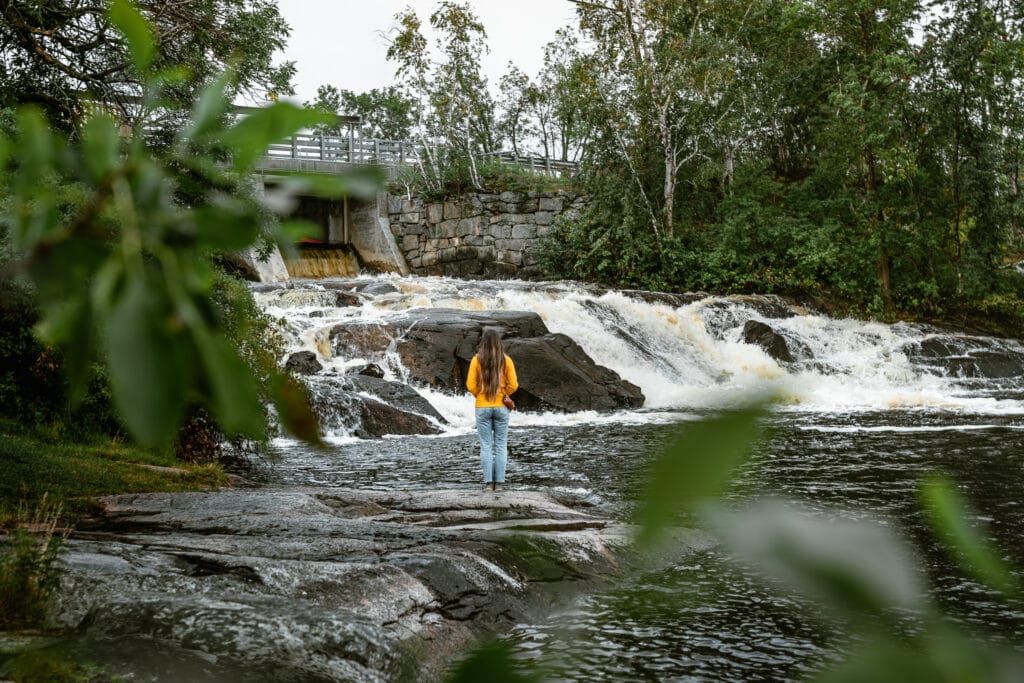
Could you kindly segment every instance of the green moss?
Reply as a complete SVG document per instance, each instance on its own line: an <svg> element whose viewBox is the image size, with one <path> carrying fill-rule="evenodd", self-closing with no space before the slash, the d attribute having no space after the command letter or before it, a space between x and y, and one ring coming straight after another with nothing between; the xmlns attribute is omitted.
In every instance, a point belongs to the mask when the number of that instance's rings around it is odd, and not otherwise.
<svg viewBox="0 0 1024 683"><path fill-rule="evenodd" d="M474 185L470 164L465 159L452 159L445 161L438 178L425 179L419 169L409 168L402 169L399 179L391 184L391 191L401 193L410 192L418 195L428 201L440 201L480 190L491 193L499 193L505 191L521 192L534 191L554 191L576 186L571 179L556 177L532 171L526 167L495 161L476 161L475 174L481 186Z"/></svg>
<svg viewBox="0 0 1024 683"><path fill-rule="evenodd" d="M229 480L218 465L193 466L181 463L173 455L113 442L81 444L50 443L14 433L10 424L0 424L0 527L11 525L24 508L34 508L46 493L52 504L61 506L65 515L72 520L94 509L93 497L118 493L201 490L226 485ZM153 466L173 469L155 470Z"/></svg>

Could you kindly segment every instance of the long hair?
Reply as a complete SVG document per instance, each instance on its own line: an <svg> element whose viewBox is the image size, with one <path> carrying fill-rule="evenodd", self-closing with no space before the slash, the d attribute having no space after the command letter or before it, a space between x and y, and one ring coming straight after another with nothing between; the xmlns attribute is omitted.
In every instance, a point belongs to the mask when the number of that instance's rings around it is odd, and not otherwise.
<svg viewBox="0 0 1024 683"><path fill-rule="evenodd" d="M499 333L493 329L489 329L484 332L480 342L477 354L479 362L483 388L486 396L489 401L495 400L502 384L502 378L504 367L505 357Z"/></svg>

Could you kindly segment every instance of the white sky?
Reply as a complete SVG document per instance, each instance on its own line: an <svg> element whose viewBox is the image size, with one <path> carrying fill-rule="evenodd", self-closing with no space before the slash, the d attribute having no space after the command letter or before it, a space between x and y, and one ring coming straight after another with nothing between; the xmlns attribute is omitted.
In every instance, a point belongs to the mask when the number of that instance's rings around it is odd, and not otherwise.
<svg viewBox="0 0 1024 683"><path fill-rule="evenodd" d="M395 66L386 60L387 42L379 33L394 26L394 15L408 6L414 9L422 21L424 32L432 43L428 18L438 3L434 0L278 0L279 9L292 30L283 59L296 61L296 99L303 102L313 99L318 85L327 84L357 92L384 87L393 82ZM534 76L542 63L542 47L553 38L556 30L574 20L574 6L566 0L473 0L470 4L486 29L490 51L483 61L484 72L494 90L509 61L513 61L529 75Z"/></svg>

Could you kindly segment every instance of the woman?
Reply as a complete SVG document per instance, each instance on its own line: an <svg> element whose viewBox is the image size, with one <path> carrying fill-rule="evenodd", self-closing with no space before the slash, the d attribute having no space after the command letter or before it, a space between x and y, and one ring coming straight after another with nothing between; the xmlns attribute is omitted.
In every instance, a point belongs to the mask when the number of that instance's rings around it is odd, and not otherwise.
<svg viewBox="0 0 1024 683"><path fill-rule="evenodd" d="M496 492L504 482L507 457L507 439L510 409L515 407L510 396L519 388L514 365L510 357L504 353L500 335L493 328L484 332L477 353L471 361L466 384L467 388L476 398L476 425L480 441L481 464L485 491L491 486Z"/></svg>

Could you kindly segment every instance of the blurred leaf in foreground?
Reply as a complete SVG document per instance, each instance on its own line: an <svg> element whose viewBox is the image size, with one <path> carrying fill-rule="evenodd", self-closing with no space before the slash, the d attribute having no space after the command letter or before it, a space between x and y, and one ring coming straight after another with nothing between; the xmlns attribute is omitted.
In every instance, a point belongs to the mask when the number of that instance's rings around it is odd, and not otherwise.
<svg viewBox="0 0 1024 683"><path fill-rule="evenodd" d="M679 512L694 511L702 503L721 494L732 480L735 471L749 456L756 440L762 432L761 421L767 412L761 402L742 409L727 411L713 417L684 424L658 457L651 463L645 489L638 502L639 507L635 520L638 527L637 542L642 546L649 546L658 540L663 530L676 523Z"/></svg>
<svg viewBox="0 0 1024 683"><path fill-rule="evenodd" d="M944 542L947 548L963 567L982 583L995 590L1011 594L1019 592L1019 584L1010 569L999 555L996 549L967 521L973 516L952 482L945 477L931 476L921 487L921 497L924 510L932 528Z"/></svg>
<svg viewBox="0 0 1024 683"><path fill-rule="evenodd" d="M758 502L739 512L718 511L712 515L713 523L733 554L769 576L781 580L819 604L845 617L858 618L868 615L892 622L894 608L921 613L925 606L924 594L913 559L914 555L897 536L884 526L867 522L825 518L796 510L791 504L770 500Z"/></svg>
<svg viewBox="0 0 1024 683"><path fill-rule="evenodd" d="M36 332L45 342L60 347L71 380L70 397L81 399L95 346L105 349L114 403L133 439L147 446L168 446L183 419L198 407L207 408L227 438L266 438L266 402L275 401L284 426L299 438L318 443L317 424L302 394L273 368L253 369L253 353L243 354L228 334L222 314L213 304L215 276L212 262L220 253L242 250L257 242L289 242L270 203L263 201L249 170L271 143L322 121L324 115L281 102L232 123L228 114L236 74L229 72L209 84L192 111L192 122L168 144L149 148L147 131L98 112L84 122L77 140L50 129L41 114L30 107L18 113L11 133L0 137L0 196L9 196L0 219L15 252L12 269L32 278L43 312ZM154 70L155 31L129 0L111 2L107 18L120 35L146 85L146 105L159 109L161 89L174 79L175 67ZM338 197L351 191L368 192L378 176L359 174L351 178L290 176L276 189L283 207L293 203L296 194Z"/></svg>

